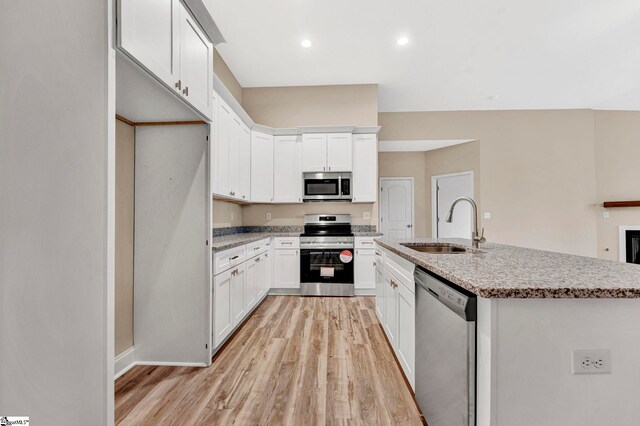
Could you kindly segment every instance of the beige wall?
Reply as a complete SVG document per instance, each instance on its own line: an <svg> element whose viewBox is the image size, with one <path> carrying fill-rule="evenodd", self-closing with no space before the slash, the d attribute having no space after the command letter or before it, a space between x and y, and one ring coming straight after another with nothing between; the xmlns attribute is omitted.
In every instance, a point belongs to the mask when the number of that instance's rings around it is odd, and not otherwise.
<svg viewBox="0 0 640 426"><path fill-rule="evenodd" d="M242 206L229 202L217 200L214 200L213 205L213 228L234 227L243 226L242 211Z"/></svg>
<svg viewBox="0 0 640 426"><path fill-rule="evenodd" d="M609 201L640 200L640 112L614 111L595 111L596 168L596 173L598 212L598 256L604 258L615 260L619 260L618 241L618 226L623 225L640 226L640 208L623 208L605 209L600 206L602 202ZM606 210L610 216L607 220L602 216Z"/></svg>
<svg viewBox="0 0 640 426"><path fill-rule="evenodd" d="M217 50L214 50L214 62L213 67L215 73L239 103L242 104L243 99L242 88L232 72L227 65Z"/></svg>
<svg viewBox="0 0 640 426"><path fill-rule="evenodd" d="M301 126L328 125L347 125L376 126L378 121L377 85L349 85L255 88L244 88L242 105L247 112L255 122L267 126L283 128Z"/></svg>
<svg viewBox="0 0 640 426"><path fill-rule="evenodd" d="M490 111L379 113L382 140L421 139L479 139L481 191L476 191L482 201L482 211L492 212L492 220L481 220L489 241L592 256L596 255L595 158L595 146L593 126L594 112L589 110L546 110L542 111Z"/></svg>
<svg viewBox="0 0 640 426"><path fill-rule="evenodd" d="M115 220L116 230L115 242L116 246L115 271L115 356L134 346L133 335L133 261L134 211L134 176L135 154L135 128L116 120L116 216Z"/></svg>
<svg viewBox="0 0 640 426"><path fill-rule="evenodd" d="M415 237L422 237L427 236L426 221L426 201L425 197L427 193L425 174L426 165L424 152L399 152L395 153L379 153L378 159L379 163L379 178L390 177L410 177L414 178L414 213L415 217L414 230Z"/></svg>
<svg viewBox="0 0 640 426"><path fill-rule="evenodd" d="M446 174L470 171L474 171L474 199L477 203L481 211L482 209L482 201L480 181L481 176L480 169L480 141L476 141L454 146L431 151L425 152L425 209L426 235L430 237L433 235L432 216L432 194L431 181L432 177Z"/></svg>
<svg viewBox="0 0 640 426"><path fill-rule="evenodd" d="M341 85L335 86L257 88L243 89L243 106L255 122L272 127L290 127L314 125L351 125L376 126L378 118L377 109L377 85ZM277 225L301 225L304 214L327 213L340 213L351 214L354 225L377 225L377 204L325 203L307 203L287 205L256 205L242 207L244 226ZM272 213L272 221L266 221L266 212ZM363 219L364 212L370 213L370 219Z"/></svg>

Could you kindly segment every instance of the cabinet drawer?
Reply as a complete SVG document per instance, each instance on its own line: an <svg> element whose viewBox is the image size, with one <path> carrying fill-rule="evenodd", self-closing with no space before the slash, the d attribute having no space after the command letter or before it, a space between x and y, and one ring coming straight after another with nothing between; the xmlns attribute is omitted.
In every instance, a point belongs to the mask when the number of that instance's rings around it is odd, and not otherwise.
<svg viewBox="0 0 640 426"><path fill-rule="evenodd" d="M246 246L246 254L247 258L251 258L259 255L267 251L270 247L270 240L271 239L267 238L262 240L251 243Z"/></svg>
<svg viewBox="0 0 640 426"><path fill-rule="evenodd" d="M382 248L379 245L375 244L374 247L375 247L374 251L375 257L375 262L382 267L384 264L384 252Z"/></svg>
<svg viewBox="0 0 640 426"><path fill-rule="evenodd" d="M246 246L238 247L213 254L213 274L216 275L244 262L246 258Z"/></svg>
<svg viewBox="0 0 640 426"><path fill-rule="evenodd" d="M358 249L374 249L375 247L374 237L356 237L355 240L355 248Z"/></svg>
<svg viewBox="0 0 640 426"><path fill-rule="evenodd" d="M299 237L275 237L274 240L274 249L298 249L300 246L300 241Z"/></svg>
<svg viewBox="0 0 640 426"><path fill-rule="evenodd" d="M391 256L387 254L385 257L385 268L394 279L404 285L410 292L415 294L415 283L413 275L414 267L409 270L402 266Z"/></svg>

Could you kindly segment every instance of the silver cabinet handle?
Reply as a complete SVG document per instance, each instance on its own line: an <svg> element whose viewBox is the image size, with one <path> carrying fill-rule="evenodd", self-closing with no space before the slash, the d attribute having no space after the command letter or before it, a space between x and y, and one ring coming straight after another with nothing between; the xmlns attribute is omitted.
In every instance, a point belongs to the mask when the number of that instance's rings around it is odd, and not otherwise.
<svg viewBox="0 0 640 426"><path fill-rule="evenodd" d="M236 259L239 258L239 255L235 255L237 256L234 256L228 259L231 261Z"/></svg>
<svg viewBox="0 0 640 426"><path fill-rule="evenodd" d="M260 258L259 257L255 259L256 264L258 262L260 262Z"/></svg>
<svg viewBox="0 0 640 426"><path fill-rule="evenodd" d="M187 85L183 91L182 89L182 93L186 96L188 96L188 87Z"/></svg>
<svg viewBox="0 0 640 426"><path fill-rule="evenodd" d="M181 80L177 80L179 81L175 83L175 89L176 87L179 91L181 88Z"/></svg>

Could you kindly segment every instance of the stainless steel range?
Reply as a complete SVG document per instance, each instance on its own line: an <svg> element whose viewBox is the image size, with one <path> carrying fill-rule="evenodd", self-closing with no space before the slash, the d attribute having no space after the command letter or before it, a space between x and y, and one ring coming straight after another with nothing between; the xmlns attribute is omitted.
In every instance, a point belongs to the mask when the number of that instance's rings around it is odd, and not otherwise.
<svg viewBox="0 0 640 426"><path fill-rule="evenodd" d="M351 228L351 215L305 215L304 222L304 232L301 236L300 242L301 254L300 258L301 264L300 271L301 277L301 295L308 296L354 296L354 238Z"/></svg>

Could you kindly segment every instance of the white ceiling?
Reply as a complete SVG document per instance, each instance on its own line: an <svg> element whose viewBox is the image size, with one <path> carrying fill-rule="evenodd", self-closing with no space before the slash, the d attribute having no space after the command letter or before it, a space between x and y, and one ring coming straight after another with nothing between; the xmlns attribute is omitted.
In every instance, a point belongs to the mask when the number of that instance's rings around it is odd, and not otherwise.
<svg viewBox="0 0 640 426"><path fill-rule="evenodd" d="M640 109L640 0L242 0L204 0L227 42L218 46L219 51L242 85L246 87L367 83L379 83L379 109L385 111L580 108L618 109ZM401 34L409 37L409 44L401 48L395 42ZM299 41L308 37L314 45L308 49L301 48Z"/></svg>

